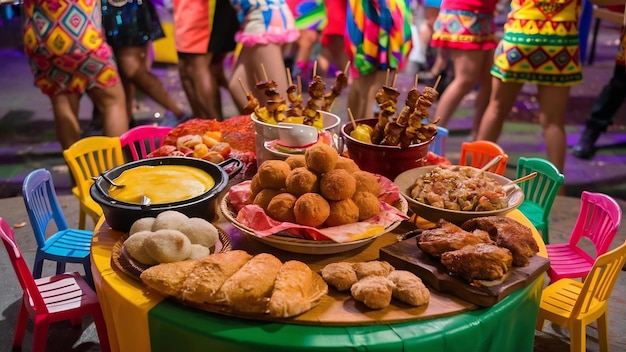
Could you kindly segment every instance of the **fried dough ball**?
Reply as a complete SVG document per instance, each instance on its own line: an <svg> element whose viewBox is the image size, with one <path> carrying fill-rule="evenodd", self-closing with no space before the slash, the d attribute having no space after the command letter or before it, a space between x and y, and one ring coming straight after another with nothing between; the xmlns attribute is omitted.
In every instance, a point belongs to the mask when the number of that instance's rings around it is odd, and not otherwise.
<svg viewBox="0 0 626 352"><path fill-rule="evenodd" d="M251 196L250 194L250 199L252 202L256 196L263 188L260 183L258 174L256 174L252 177L250 185Z"/></svg>
<svg viewBox="0 0 626 352"><path fill-rule="evenodd" d="M290 222L295 223L296 221L294 213L294 207L297 200L297 197L289 193L282 193L275 196L269 203L266 211L267 215L275 220L283 222Z"/></svg>
<svg viewBox="0 0 626 352"><path fill-rule="evenodd" d="M376 176L370 172L364 171L358 171L351 174L356 179L356 191L368 191L372 193L376 196L380 195L381 191L381 187Z"/></svg>
<svg viewBox="0 0 626 352"><path fill-rule="evenodd" d="M335 168L336 163L339 156L338 152L330 146L324 143L318 143L306 149L304 156L305 156L306 166L311 170L320 173L324 173L329 171Z"/></svg>
<svg viewBox="0 0 626 352"><path fill-rule="evenodd" d="M285 192L281 190L266 188L268 189L263 189L258 193L254 199L252 204L254 204L260 206L265 211L267 211L267 208L271 200L278 195Z"/></svg>
<svg viewBox="0 0 626 352"><path fill-rule="evenodd" d="M291 169L288 164L284 161L280 160L265 160L259 167L257 173L261 187L264 188L280 189L285 187L285 182L287 177L291 171Z"/></svg>
<svg viewBox="0 0 626 352"><path fill-rule="evenodd" d="M323 224L328 218L330 214L330 206L326 200L320 195L316 193L305 193L298 198L294 206L294 213L296 221L299 224L313 227L317 227Z"/></svg>
<svg viewBox="0 0 626 352"><path fill-rule="evenodd" d="M328 264L322 268L321 273L323 279L329 284L335 287L339 291L344 291L350 289L352 285L358 281L358 279L352 263L346 262L337 262Z"/></svg>
<svg viewBox="0 0 626 352"><path fill-rule="evenodd" d="M357 300L364 303L368 307L372 309L381 309L386 307L391 303L392 295L392 291L394 287L394 283L385 277L379 276L368 276L353 284L351 288L351 295Z"/></svg>
<svg viewBox="0 0 626 352"><path fill-rule="evenodd" d="M321 177L320 184L320 192L327 200L336 201L351 198L356 191L356 181L354 177L344 169L335 169L326 173Z"/></svg>
<svg viewBox="0 0 626 352"><path fill-rule="evenodd" d="M148 255L160 263L166 263L180 261L187 259L191 253L191 243L188 237L181 232L176 230L166 229L162 229L154 232L144 240L143 244Z"/></svg>
<svg viewBox="0 0 626 352"><path fill-rule="evenodd" d="M359 217L359 209L352 199L348 198L342 200L329 202L330 208L330 214L325 223L328 226L336 226L353 223L357 222Z"/></svg>
<svg viewBox="0 0 626 352"><path fill-rule="evenodd" d="M153 265L159 263L148 254L144 245L144 241L153 234L151 231L138 231L124 241L123 245L129 255L133 258L141 263L148 265Z"/></svg>
<svg viewBox="0 0 626 352"><path fill-rule="evenodd" d="M146 218L141 218L137 220L132 224L130 229L129 232L129 236L131 236L136 233L143 231L151 231L155 218L153 217L144 217Z"/></svg>
<svg viewBox="0 0 626 352"><path fill-rule="evenodd" d="M335 166L335 169L344 169L350 173L357 172L355 171L360 171L360 169L353 159L348 158L340 155Z"/></svg>
<svg viewBox="0 0 626 352"><path fill-rule="evenodd" d="M368 191L357 191L352 198L359 210L359 221L371 218L379 213L381 209L380 202L376 196L372 193Z"/></svg>
<svg viewBox="0 0 626 352"><path fill-rule="evenodd" d="M293 194L298 197L306 193L312 192L315 193L319 192L319 183L318 176L314 173L305 167L299 167L294 169L293 169L286 179L286 188L289 193Z"/></svg>
<svg viewBox="0 0 626 352"><path fill-rule="evenodd" d="M306 160L304 155L302 154L298 154L300 155L292 155L286 158L285 161L290 167L292 170L299 167L306 167Z"/></svg>

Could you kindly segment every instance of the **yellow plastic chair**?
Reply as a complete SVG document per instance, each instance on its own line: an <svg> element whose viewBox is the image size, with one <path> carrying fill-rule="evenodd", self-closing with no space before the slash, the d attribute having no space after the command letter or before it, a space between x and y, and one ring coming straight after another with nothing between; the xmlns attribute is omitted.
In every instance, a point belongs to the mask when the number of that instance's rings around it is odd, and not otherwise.
<svg viewBox="0 0 626 352"><path fill-rule="evenodd" d="M89 190L93 182L92 177L97 177L106 171L124 163L122 148L119 137L92 136L81 139L62 152L64 158L68 165L75 182L76 186L72 188L72 193L79 199L79 229L85 229L87 214L91 217L95 225L103 213L101 207L91 198Z"/></svg>
<svg viewBox="0 0 626 352"><path fill-rule="evenodd" d="M508 159L508 156L500 146L490 141L482 140L477 140L479 141L467 142L462 143L459 165L464 166L471 166L477 168L481 168L485 165L492 159L499 155L503 157L502 158L495 167L495 174L503 175L505 170ZM494 167L491 167L490 171L494 169Z"/></svg>
<svg viewBox="0 0 626 352"><path fill-rule="evenodd" d="M549 215L556 196L564 181L564 175L550 162L541 158L530 158L520 157L518 161L517 168L516 179L537 171L537 177L519 184L524 194L524 200L518 208L531 222L541 234L545 244L549 244Z"/></svg>
<svg viewBox="0 0 626 352"><path fill-rule="evenodd" d="M542 293L536 329L541 331L545 320L549 320L556 324L568 328L570 332L570 352L582 352L586 350L586 326L597 320L598 339L600 351L609 351L608 336L608 300L618 276L626 260L626 242L617 248L598 257L595 262L593 267L583 282L567 278L556 281L545 288Z"/></svg>

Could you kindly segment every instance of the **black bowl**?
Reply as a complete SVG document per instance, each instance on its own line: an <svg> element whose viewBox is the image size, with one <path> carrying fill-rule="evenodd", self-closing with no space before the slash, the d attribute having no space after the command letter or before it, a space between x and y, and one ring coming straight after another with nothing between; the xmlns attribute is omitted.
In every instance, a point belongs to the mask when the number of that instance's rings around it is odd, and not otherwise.
<svg viewBox="0 0 626 352"><path fill-rule="evenodd" d="M215 201L230 179L242 170L243 163L236 159L229 159L219 164L215 164L201 159L188 157L161 157L159 158L148 158L124 164L107 171L101 176L96 179L90 189L90 196L103 208L103 213L109 226L116 231L128 232L135 221L145 217L156 217L159 213L169 210L174 210L183 213L189 217L200 217L210 221L215 218ZM181 201L163 204L139 205L116 200L110 196L108 190L110 185L106 178L114 180L127 170L140 166L148 166L165 165L183 165L198 168L208 173L215 180L215 185L209 190L198 196ZM224 171L228 166L229 172Z"/></svg>

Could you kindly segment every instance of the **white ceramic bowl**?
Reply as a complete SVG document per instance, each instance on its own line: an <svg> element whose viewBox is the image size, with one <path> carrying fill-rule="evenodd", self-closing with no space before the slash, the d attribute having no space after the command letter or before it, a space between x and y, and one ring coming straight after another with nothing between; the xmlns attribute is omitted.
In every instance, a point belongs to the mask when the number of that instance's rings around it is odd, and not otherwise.
<svg viewBox="0 0 626 352"><path fill-rule="evenodd" d="M319 131L315 127L303 124L285 123L278 123L278 132L279 136L278 143L283 146L290 147L305 147L313 144L317 142L319 137Z"/></svg>
<svg viewBox="0 0 626 352"><path fill-rule="evenodd" d="M440 219L444 219L458 225L465 221L476 217L491 216L501 216L515 209L521 204L524 199L524 195L522 190L519 186L514 185L512 190L508 192L508 204L506 208L490 211L461 211L438 208L418 201L414 199L410 196L410 190L414 185L416 180L436 167L432 165L408 170L402 173L395 178L394 182L399 188L402 195L408 202L409 207L415 214L435 223ZM502 185L508 184L511 180L503 176L490 172L486 173L497 182Z"/></svg>

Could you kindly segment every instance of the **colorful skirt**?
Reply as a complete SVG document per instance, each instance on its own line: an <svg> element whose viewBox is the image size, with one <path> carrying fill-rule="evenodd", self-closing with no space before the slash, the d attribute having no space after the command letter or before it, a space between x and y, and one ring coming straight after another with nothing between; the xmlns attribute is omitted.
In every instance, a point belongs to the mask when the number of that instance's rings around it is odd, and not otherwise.
<svg viewBox="0 0 626 352"><path fill-rule="evenodd" d="M531 83L558 86L571 86L582 82L582 69L580 59L578 31L576 23L566 22L554 23L545 21L523 20L512 20L505 27L505 34L496 49L491 74L504 82Z"/></svg>
<svg viewBox="0 0 626 352"><path fill-rule="evenodd" d="M411 13L405 0L387 0L375 2L363 0L349 0L349 5L347 11L347 25L348 35L346 39L346 45L348 49L348 55L353 67L352 73L354 76L371 74L376 71L389 69L402 70L405 65L412 47L411 38Z"/></svg>
<svg viewBox="0 0 626 352"><path fill-rule="evenodd" d="M295 27L300 30L308 30L321 31L327 25L327 20L326 11L322 0L286 0L289 7L293 14L295 21Z"/></svg>
<svg viewBox="0 0 626 352"><path fill-rule="evenodd" d="M237 12L241 28L235 35L235 40L245 46L250 46L272 44L284 44L293 42L297 40L299 36L299 30L295 28L295 21L290 9L284 0L265 0L261 1L251 0L231 0L231 3Z"/></svg>
<svg viewBox="0 0 626 352"><path fill-rule="evenodd" d="M434 26L434 30L431 41L431 46L436 47L457 49L464 50L489 50L496 47L495 30L494 18L493 14L483 14L460 10L442 10L439 14Z"/></svg>

